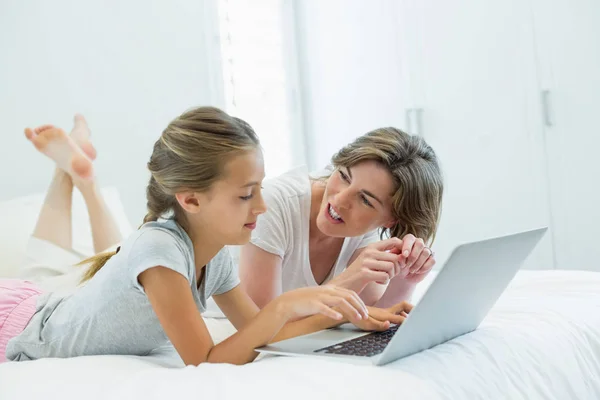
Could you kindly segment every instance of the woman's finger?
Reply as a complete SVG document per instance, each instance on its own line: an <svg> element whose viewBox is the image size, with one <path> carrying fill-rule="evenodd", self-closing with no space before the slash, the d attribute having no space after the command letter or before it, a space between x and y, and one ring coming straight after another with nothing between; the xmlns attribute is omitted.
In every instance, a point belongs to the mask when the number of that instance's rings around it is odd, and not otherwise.
<svg viewBox="0 0 600 400"><path fill-rule="evenodd" d="M414 263L410 268L410 273L416 273L420 271L424 266L429 258L433 255L432 251L428 248L424 247L421 252L420 254Z"/></svg>
<svg viewBox="0 0 600 400"><path fill-rule="evenodd" d="M416 240L415 236L411 234L407 234L402 240L402 255L406 258L408 258L412 252L413 246Z"/></svg>
<svg viewBox="0 0 600 400"><path fill-rule="evenodd" d="M419 238L414 241L414 243L412 249L409 256L408 256L406 264L407 264L408 269L412 269L415 263L419 258L425 247L424 241Z"/></svg>
<svg viewBox="0 0 600 400"><path fill-rule="evenodd" d="M425 264L417 273L420 274L426 274L432 270L436 262L434 258L432 257L430 257Z"/></svg>
<svg viewBox="0 0 600 400"><path fill-rule="evenodd" d="M364 275L365 279L370 282L375 282L379 284L388 284L389 282L389 276L387 273L379 271L369 270L365 270Z"/></svg>
<svg viewBox="0 0 600 400"><path fill-rule="evenodd" d="M383 272L387 274L389 279L393 279L395 276L396 267L393 262L385 261L379 261L371 259L366 259L368 260L364 260L363 265L371 270Z"/></svg>
<svg viewBox="0 0 600 400"><path fill-rule="evenodd" d="M382 251L390 250L396 248L401 248L402 244L402 240L396 237L393 237L388 239L377 242L370 245L368 246L370 247L377 250Z"/></svg>

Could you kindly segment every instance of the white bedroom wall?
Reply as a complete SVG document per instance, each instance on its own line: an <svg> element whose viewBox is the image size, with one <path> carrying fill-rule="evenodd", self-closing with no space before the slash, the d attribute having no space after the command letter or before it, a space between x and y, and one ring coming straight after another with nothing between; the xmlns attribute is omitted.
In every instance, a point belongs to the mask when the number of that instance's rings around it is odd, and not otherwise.
<svg viewBox="0 0 600 400"><path fill-rule="evenodd" d="M423 135L440 156L445 176L446 189L441 226L435 245L439 267L457 244L548 225L548 204L544 184L540 117L531 32L522 24L526 18L521 11L515 19L520 30L507 37L501 47L489 45L504 26L496 19L484 22L478 16L506 12L510 14L512 5L499 2L485 6L475 1L462 0L459 6L436 9L436 1L420 2L392 0L362 1L329 1L308 0L297 3L297 21L301 47L300 68L302 73L305 127L309 140L309 161L312 168L321 168L340 147L373 128L390 125L415 133L415 126L406 126L406 108L422 108ZM553 268L549 234L526 264L526 268ZM530 58L517 57L519 63L507 63L518 50ZM517 159L507 164L501 155ZM511 126L510 136L503 132L504 126ZM476 35L478 23L482 28ZM457 25L447 21L461 21Z"/></svg>
<svg viewBox="0 0 600 400"><path fill-rule="evenodd" d="M405 124L404 118L409 96L409 86L404 83L407 69L398 55L402 50L395 17L390 11L394 5L394 0L350 1L342 0L304 0L296 3L297 29L305 131L308 136L309 150L307 156L311 169L320 168L327 164L334 152L356 137L381 126L395 126L403 128Z"/></svg>
<svg viewBox="0 0 600 400"><path fill-rule="evenodd" d="M72 114L79 111L88 118L99 155L95 166L102 185L115 185L120 191L129 218L134 225L141 221L145 210L144 190L148 177L145 166L153 144L169 121L189 107L211 103L210 53L214 38L206 39L203 19L207 17L203 1L180 0L167 2L158 0L147 1L55 0L51 2L40 0L8 0L0 2L0 134L3 142L0 148L0 200L45 191L53 169L52 163L36 152L24 138L22 132L24 127L45 123L52 123L70 130Z"/></svg>

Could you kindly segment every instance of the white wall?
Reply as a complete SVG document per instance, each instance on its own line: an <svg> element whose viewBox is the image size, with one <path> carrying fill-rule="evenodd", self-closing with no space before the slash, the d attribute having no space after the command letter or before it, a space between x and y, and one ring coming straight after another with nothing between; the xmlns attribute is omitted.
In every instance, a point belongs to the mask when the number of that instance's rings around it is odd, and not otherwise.
<svg viewBox="0 0 600 400"><path fill-rule="evenodd" d="M153 1L52 0L5 0L0 3L0 130L3 142L0 148L0 200L45 190L53 169L52 163L35 151L22 135L23 127L46 123L52 123L70 130L72 114L79 111L88 118L99 155L95 166L102 185L116 185L120 191L130 220L137 225L145 213L145 187L148 177L146 166L154 142L171 119L191 106L211 104L210 76L211 58L206 44L213 43L204 36L205 25L204 1Z"/></svg>
<svg viewBox="0 0 600 400"><path fill-rule="evenodd" d="M320 168L327 164L334 152L357 137L373 129L384 126L405 127L404 115L409 88L402 83L407 69L398 55L401 50L395 16L390 13L395 0L350 1L344 0L304 0L296 3L297 25L297 38L300 48L300 64L305 129L310 149L307 155L310 168Z"/></svg>
<svg viewBox="0 0 600 400"><path fill-rule="evenodd" d="M440 267L457 244L539 227L548 224L548 203L545 188L540 119L535 64L530 28L524 11L514 14L511 3L495 2L485 5L475 0L465 0L455 7L436 0L414 2L395 0L357 1L332 0L328 1L307 0L297 3L305 122L310 141L310 167L322 167L340 147L367 131L381 126L392 125L413 133L405 122L405 109L415 107L423 109L423 135L440 156L446 187L442 219L435 246ZM524 266L528 268L552 268L551 239L549 234ZM495 18L504 13L514 19L509 35L503 34L506 20ZM497 36L505 41L498 44Z"/></svg>

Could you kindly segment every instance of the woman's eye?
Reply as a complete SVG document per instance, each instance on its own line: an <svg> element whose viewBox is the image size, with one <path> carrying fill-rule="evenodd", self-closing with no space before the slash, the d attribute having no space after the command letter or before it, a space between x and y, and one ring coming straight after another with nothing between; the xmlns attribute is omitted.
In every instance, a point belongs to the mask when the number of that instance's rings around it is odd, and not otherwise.
<svg viewBox="0 0 600 400"><path fill-rule="evenodd" d="M361 196L363 203L370 207L373 207L371 203L369 201L365 195L361 195Z"/></svg>
<svg viewBox="0 0 600 400"><path fill-rule="evenodd" d="M349 179L347 175L341 170L339 171L341 176L344 181L349 182Z"/></svg>
<svg viewBox="0 0 600 400"><path fill-rule="evenodd" d="M251 194L247 196L242 196L239 198L245 201L249 200L254 196Z"/></svg>

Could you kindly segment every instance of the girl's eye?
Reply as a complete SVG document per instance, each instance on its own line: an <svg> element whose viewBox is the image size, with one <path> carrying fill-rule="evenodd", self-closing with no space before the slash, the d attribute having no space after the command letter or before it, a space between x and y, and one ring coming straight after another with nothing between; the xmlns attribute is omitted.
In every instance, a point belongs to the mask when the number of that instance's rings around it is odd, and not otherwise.
<svg viewBox="0 0 600 400"><path fill-rule="evenodd" d="M249 200L254 196L251 194L247 196L240 196L240 200L241 199L245 201Z"/></svg>
<svg viewBox="0 0 600 400"><path fill-rule="evenodd" d="M372 205L364 194L361 194L361 196L363 203L367 205L368 206L373 208L373 205Z"/></svg>

